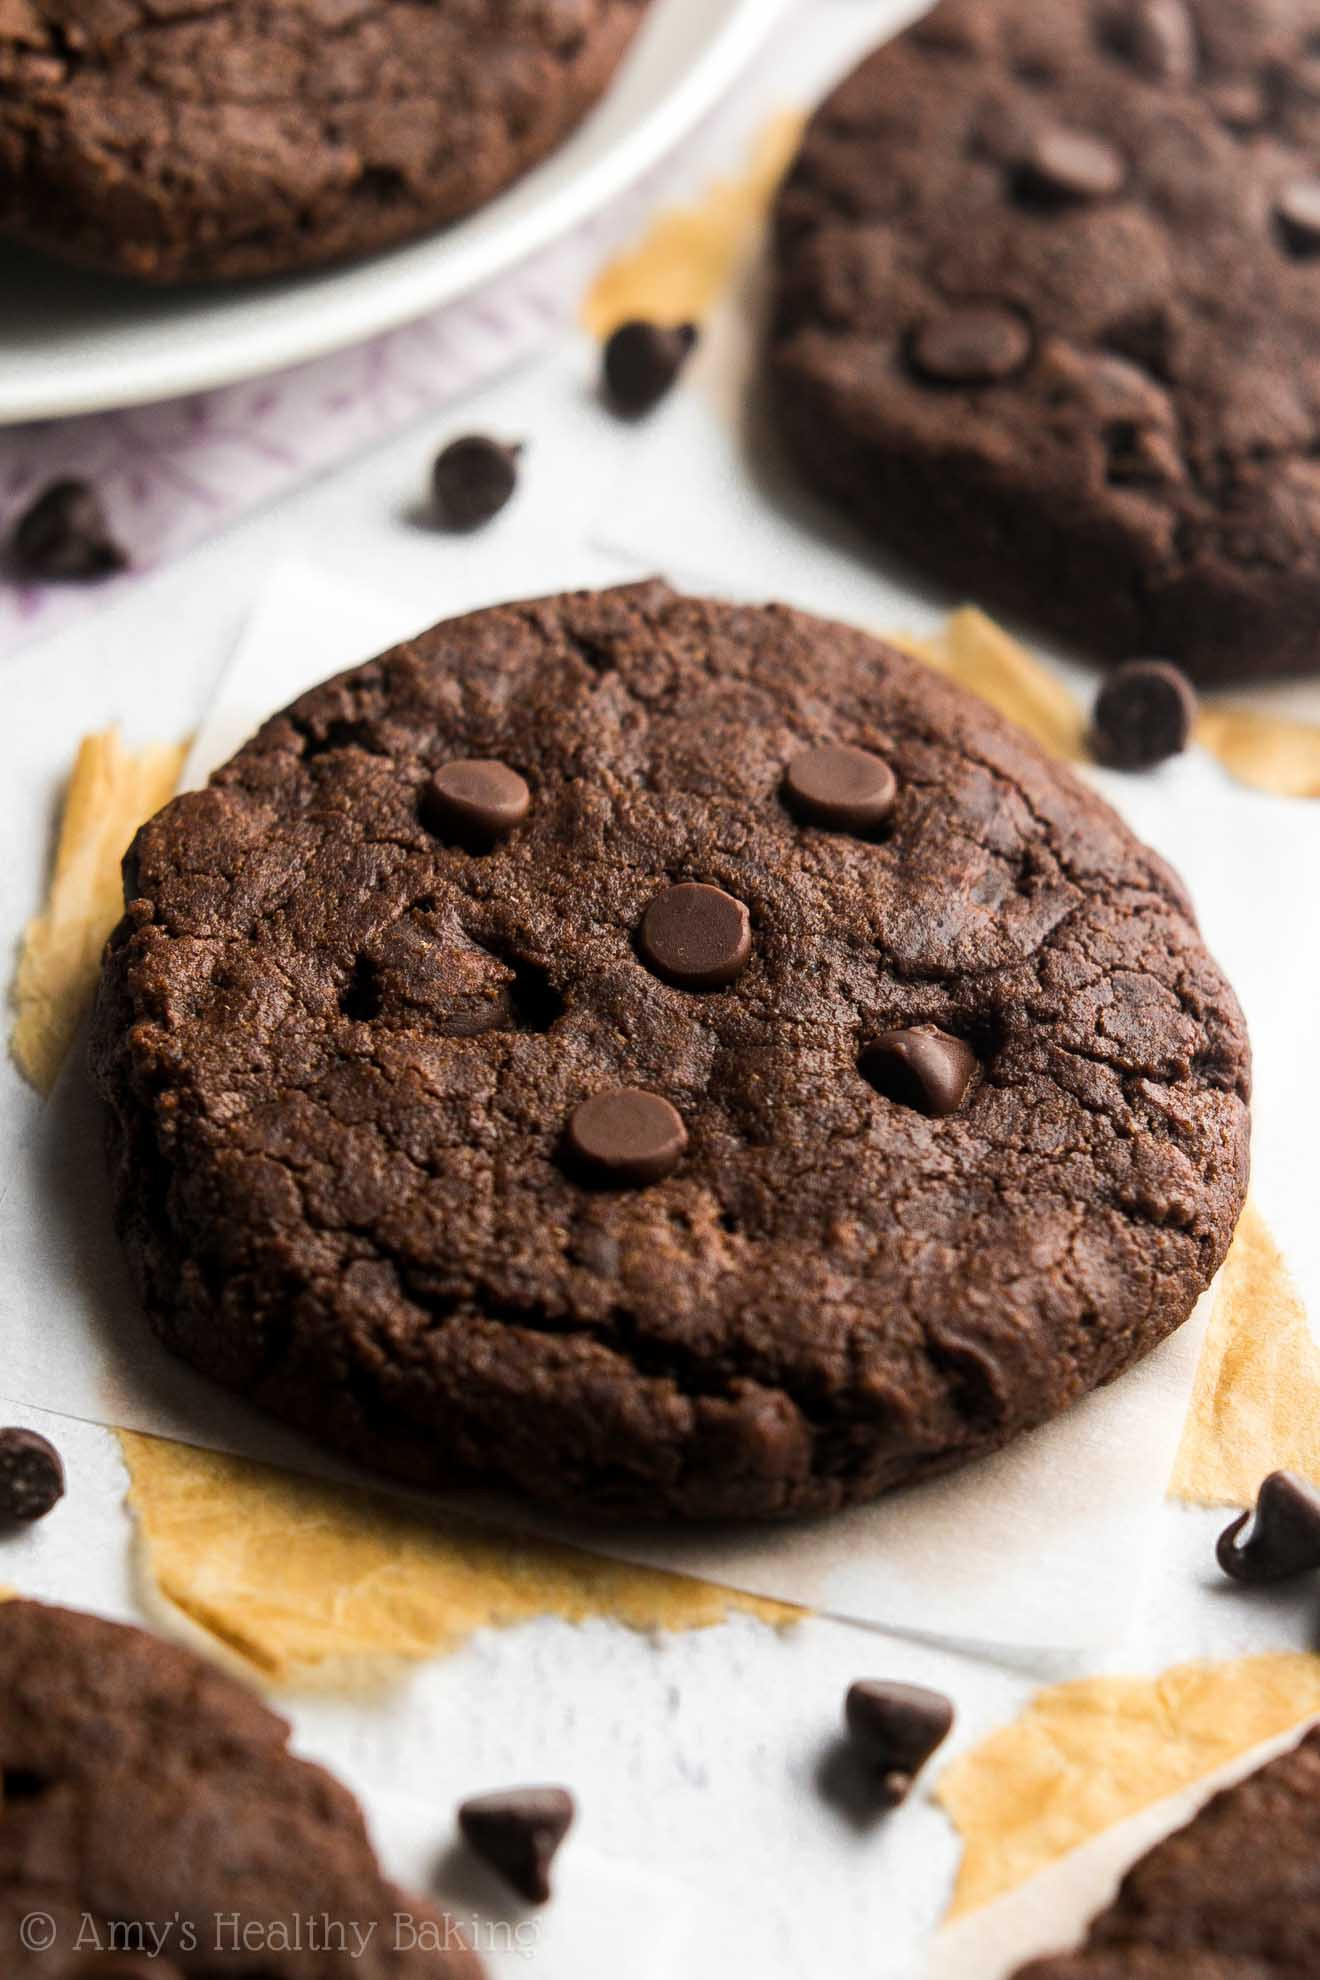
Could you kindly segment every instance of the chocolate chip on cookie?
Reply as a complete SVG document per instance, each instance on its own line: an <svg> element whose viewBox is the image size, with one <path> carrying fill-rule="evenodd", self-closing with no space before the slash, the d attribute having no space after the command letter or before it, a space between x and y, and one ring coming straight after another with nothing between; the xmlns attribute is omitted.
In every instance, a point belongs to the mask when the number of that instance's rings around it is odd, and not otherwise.
<svg viewBox="0 0 1320 1980"><path fill-rule="evenodd" d="M805 822L830 830L865 835L883 825L892 811L897 792L896 779L887 762L869 751L849 746L820 746L801 752L790 761L785 776L785 795L791 809Z"/></svg>
<svg viewBox="0 0 1320 1980"><path fill-rule="evenodd" d="M639 950L648 966L671 983L688 990L707 990L727 987L737 979L749 960L752 943L750 917L745 904L717 887L686 882L663 890L648 906L639 930Z"/></svg>
<svg viewBox="0 0 1320 1980"><path fill-rule="evenodd" d="M860 1058L861 1071L882 1095L901 1104L914 1108L934 1118L944 1118L957 1112L966 1098L978 1066L976 1056L966 1043L932 1026L884 1031L865 1045Z"/></svg>
<svg viewBox="0 0 1320 1980"><path fill-rule="evenodd" d="M444 763L424 784L418 806L423 820L439 834L452 833L478 840L494 841L503 838L524 822L530 809L531 793L525 778L500 761L464 758Z"/></svg>
<svg viewBox="0 0 1320 1980"><path fill-rule="evenodd" d="M929 316L917 330L913 345L913 357L917 370L929 379L948 385L983 386L1006 380L1024 368L1031 356L1032 340L1028 324L1018 311L987 305L968 305Z"/></svg>
<svg viewBox="0 0 1320 1980"><path fill-rule="evenodd" d="M633 1088L619 1088L595 1095L577 1105L568 1125L568 1143L575 1161L598 1181L624 1187L640 1187L662 1180L677 1167L687 1145L687 1132L680 1113L663 1096Z"/></svg>

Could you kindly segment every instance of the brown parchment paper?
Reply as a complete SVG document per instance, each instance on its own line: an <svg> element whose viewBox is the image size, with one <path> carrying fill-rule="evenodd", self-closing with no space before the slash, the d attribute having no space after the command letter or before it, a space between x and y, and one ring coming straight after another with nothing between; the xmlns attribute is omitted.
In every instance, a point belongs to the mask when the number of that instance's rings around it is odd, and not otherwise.
<svg viewBox="0 0 1320 1980"><path fill-rule="evenodd" d="M769 206L780 181L798 147L806 119L801 112L784 110L769 120L756 136L742 171L709 184L696 201L654 216L641 240L609 261L596 275L584 299L580 319L591 334L603 339L627 319L642 318L664 323L701 322L759 246Z"/></svg>
<svg viewBox="0 0 1320 1980"><path fill-rule="evenodd" d="M1222 1271L1170 1487L1171 1496L1199 1505L1250 1506L1263 1477L1274 1468L1294 1469L1320 1482L1320 1352L1312 1337L1307 1314L1283 1258L1255 1204L1249 1201Z"/></svg>
<svg viewBox="0 0 1320 1980"><path fill-rule="evenodd" d="M801 1618L796 1609L676 1575L625 1565L544 1541L414 1509L388 1497L290 1474L272 1467L125 1431L119 1437L130 1475L130 1503L137 1517L143 1561L158 1598L265 1680L280 1683L363 1679L396 1660L421 1659L452 1649L479 1628L517 1624L549 1613L573 1622L603 1616L638 1630L683 1630L711 1626L740 1611L780 1628Z"/></svg>
<svg viewBox="0 0 1320 1980"><path fill-rule="evenodd" d="M1101 1831L1203 1778L1242 1753L1306 1721L1320 1710L1320 1656L1298 1652L1176 1666L1154 1677L1105 1677L1075 1681L1041 1691L1016 1722L996 1732L951 1764L938 1783L936 1795L964 1838L964 1853L949 1914L955 1918L1000 1896Z"/></svg>
<svg viewBox="0 0 1320 1980"><path fill-rule="evenodd" d="M16 1014L10 1040L11 1054L26 1079L42 1093L50 1092L94 986L101 950L123 907L119 863L139 825L162 805L176 788L187 745L158 743L129 751L115 728L82 739L66 793L53 870L45 906L26 928L10 995Z"/></svg>

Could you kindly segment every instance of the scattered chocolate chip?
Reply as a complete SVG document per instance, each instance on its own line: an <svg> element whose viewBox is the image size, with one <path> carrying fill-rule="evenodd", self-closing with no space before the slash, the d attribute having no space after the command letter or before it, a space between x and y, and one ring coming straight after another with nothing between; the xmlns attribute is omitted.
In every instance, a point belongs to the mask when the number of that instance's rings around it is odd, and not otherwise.
<svg viewBox="0 0 1320 1980"><path fill-rule="evenodd" d="M844 1714L847 1729L861 1757L876 1775L879 1794L886 1806L896 1806L908 1797L916 1775L949 1734L954 1721L954 1708L947 1696L922 1687L876 1680L859 1680L848 1688Z"/></svg>
<svg viewBox="0 0 1320 1980"><path fill-rule="evenodd" d="M670 326L643 320L631 320L618 327L606 342L603 355L603 375L607 395L617 411L632 417L647 412L669 392L700 337L695 323Z"/></svg>
<svg viewBox="0 0 1320 1980"><path fill-rule="evenodd" d="M1276 204L1278 221L1286 243L1293 252L1300 255L1308 255L1320 252L1320 177L1295 180L1282 190Z"/></svg>
<svg viewBox="0 0 1320 1980"><path fill-rule="evenodd" d="M1240 1582L1262 1584L1285 1579L1310 1571L1320 1570L1320 1491L1307 1480L1289 1471L1276 1471L1265 1478L1260 1487L1250 1537L1239 1547L1238 1538L1253 1516L1249 1511L1233 1521L1221 1535L1217 1545L1217 1561L1225 1574Z"/></svg>
<svg viewBox="0 0 1320 1980"><path fill-rule="evenodd" d="M423 786L418 807L423 823L440 836L451 835L472 843L488 843L512 832L527 816L531 797L529 786L520 774L498 760L456 759L441 766Z"/></svg>
<svg viewBox="0 0 1320 1980"><path fill-rule="evenodd" d="M1092 746L1098 759L1113 768L1131 770L1153 767L1184 751L1190 739L1197 711L1195 691L1181 671L1171 663L1157 660L1135 660L1119 666L1107 678L1096 699L1092 722Z"/></svg>
<svg viewBox="0 0 1320 1980"><path fill-rule="evenodd" d="M1105 140L1084 131L1057 125L1038 134L1023 162L1022 173L1027 190L1050 200L1086 203L1114 197L1121 189L1128 174L1121 154Z"/></svg>
<svg viewBox="0 0 1320 1980"><path fill-rule="evenodd" d="M665 890L653 899L644 914L638 934L639 951L647 966L679 988L696 991L723 988L732 983L744 969L752 949L749 911L742 902L715 886L686 882Z"/></svg>
<svg viewBox="0 0 1320 1980"><path fill-rule="evenodd" d="M1183 86L1193 80L1198 68L1197 42L1194 28L1184 0L1138 0L1133 10L1127 38L1132 58L1138 67L1156 80Z"/></svg>
<svg viewBox="0 0 1320 1980"><path fill-rule="evenodd" d="M791 809L805 822L831 830L862 836L874 831L890 816L897 792L896 778L886 761L872 753L856 747L828 745L805 750L791 760L785 773L784 792Z"/></svg>
<svg viewBox="0 0 1320 1980"><path fill-rule="evenodd" d="M65 1494L65 1476L61 1458L52 1444L37 1432L15 1426L0 1429L0 1521L30 1523L45 1517Z"/></svg>
<svg viewBox="0 0 1320 1980"><path fill-rule="evenodd" d="M506 506L516 488L521 445L505 445L485 435L468 435L448 444L435 460L432 471L432 489L436 513L445 527L455 530L473 530L487 523Z"/></svg>
<svg viewBox="0 0 1320 1980"><path fill-rule="evenodd" d="M557 1787L531 1787L483 1795L466 1800L458 1809L459 1826L470 1847L528 1902L543 1905L550 1897L549 1867L575 1816L574 1798L565 1790Z"/></svg>
<svg viewBox="0 0 1320 1980"><path fill-rule="evenodd" d="M644 1186L665 1178L677 1166L687 1145L687 1131L679 1112L663 1097L636 1088L621 1088L594 1095L578 1105L569 1121L568 1140L571 1154L596 1180L618 1186Z"/></svg>
<svg viewBox="0 0 1320 1980"><path fill-rule="evenodd" d="M1267 114L1267 105L1263 90L1257 82L1249 79L1225 80L1207 91L1208 102L1222 122L1231 129L1241 131L1256 129L1264 122Z"/></svg>
<svg viewBox="0 0 1320 1980"><path fill-rule="evenodd" d="M918 370L930 379L946 384L983 385L1001 381L1024 369L1031 355L1032 336L1023 318L1012 310L992 305L968 305L928 319L917 332L912 345L912 358Z"/></svg>
<svg viewBox="0 0 1320 1980"><path fill-rule="evenodd" d="M860 1068L866 1078L886 1098L938 1119L957 1113L965 1099L978 1065L976 1056L964 1042L933 1026L890 1030L867 1042L860 1056Z"/></svg>
<svg viewBox="0 0 1320 1980"><path fill-rule="evenodd" d="M20 517L11 535L11 558L20 575L42 580L80 580L102 577L123 569L129 560L114 538L99 497L87 482L65 478L50 485Z"/></svg>

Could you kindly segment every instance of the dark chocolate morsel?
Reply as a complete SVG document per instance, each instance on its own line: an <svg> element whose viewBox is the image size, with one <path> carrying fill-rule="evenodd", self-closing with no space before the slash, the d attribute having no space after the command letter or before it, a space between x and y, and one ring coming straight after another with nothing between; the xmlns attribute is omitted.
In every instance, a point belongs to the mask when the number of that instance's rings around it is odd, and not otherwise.
<svg viewBox="0 0 1320 1980"><path fill-rule="evenodd" d="M1310 177L1293 181L1280 193L1276 207L1278 221L1286 242L1295 254L1308 255L1320 253L1320 178Z"/></svg>
<svg viewBox="0 0 1320 1980"><path fill-rule="evenodd" d="M64 1495L65 1479L62 1461L54 1446L37 1432L16 1426L0 1429L0 1521L31 1523L47 1515Z"/></svg>
<svg viewBox="0 0 1320 1980"><path fill-rule="evenodd" d="M977 1058L968 1045L932 1025L886 1031L865 1043L859 1061L862 1073L884 1097L939 1119L959 1111L977 1069Z"/></svg>
<svg viewBox="0 0 1320 1980"><path fill-rule="evenodd" d="M952 1701L940 1693L918 1686L874 1680L859 1680L850 1687L845 1701L845 1721L849 1735L869 1770L875 1772L879 1794L886 1805L894 1806L906 1798L917 1774L950 1733L955 1717Z"/></svg>
<svg viewBox="0 0 1320 1980"><path fill-rule="evenodd" d="M1217 1544L1217 1560L1225 1574L1240 1582L1261 1584L1285 1579L1310 1571L1320 1570L1320 1491L1307 1480L1287 1470L1270 1473L1260 1485L1255 1513L1244 1512L1225 1529ZM1239 1545L1238 1537L1253 1519L1251 1535Z"/></svg>
<svg viewBox="0 0 1320 1980"><path fill-rule="evenodd" d="M1025 321L1015 310L990 304L952 308L923 322L912 342L912 356L916 369L926 377L940 383L965 386L986 385L1005 380L1024 369L1032 353L1032 335Z"/></svg>
<svg viewBox="0 0 1320 1980"><path fill-rule="evenodd" d="M643 1186L661 1180L674 1170L686 1149L688 1137L682 1117L672 1104L659 1095L635 1088L618 1088L595 1095L577 1105L568 1125L569 1152L596 1180L621 1186Z"/></svg>
<svg viewBox="0 0 1320 1980"><path fill-rule="evenodd" d="M619 326L607 340L603 355L603 374L607 395L618 412L635 416L649 410L669 392L700 337L696 324L665 325L643 320L631 320Z"/></svg>
<svg viewBox="0 0 1320 1980"><path fill-rule="evenodd" d="M20 575L42 580L77 580L101 577L123 569L128 559L114 538L98 494L87 482L70 478L56 481L44 490L18 520L11 538L11 558Z"/></svg>
<svg viewBox="0 0 1320 1980"><path fill-rule="evenodd" d="M807 749L792 759L785 774L785 797L791 809L805 822L836 831L858 834L870 833L886 820L893 808L897 787L893 772L882 758L857 747L829 745Z"/></svg>
<svg viewBox="0 0 1320 1980"><path fill-rule="evenodd" d="M549 1868L575 1816L574 1800L567 1790L559 1787L528 1787L483 1795L466 1800L458 1809L459 1826L470 1847L519 1894L535 1905L547 1902L551 1895Z"/></svg>
<svg viewBox="0 0 1320 1980"><path fill-rule="evenodd" d="M1092 745L1098 759L1113 768L1133 770L1152 767L1182 752L1190 740L1197 710L1196 694L1186 676L1173 663L1157 660L1135 660L1119 666L1108 676L1095 702L1092 725Z"/></svg>
<svg viewBox="0 0 1320 1980"><path fill-rule="evenodd" d="M1184 0L1121 0L1110 8L1109 22L1111 37L1118 50L1148 79L1183 87L1193 80L1199 67L1196 34Z"/></svg>
<svg viewBox="0 0 1320 1980"><path fill-rule="evenodd" d="M1027 189L1050 200L1089 202L1114 197L1121 189L1128 173L1121 154L1103 138L1064 126L1056 126L1039 133L1023 162L1022 173Z"/></svg>
<svg viewBox="0 0 1320 1980"><path fill-rule="evenodd" d="M664 890L650 902L639 929L638 946L643 959L652 970L676 986L694 991L727 987L740 975L751 954L750 916L745 904L717 887L696 883L683 883Z"/></svg>
<svg viewBox="0 0 1320 1980"><path fill-rule="evenodd" d="M495 840L510 833L526 818L530 805L530 789L520 774L499 761L480 759L456 759L439 767L423 787L418 806L423 823L442 836L449 833L476 840Z"/></svg>
<svg viewBox="0 0 1320 1980"><path fill-rule="evenodd" d="M521 445L506 445L487 436L476 434L459 438L445 447L435 460L432 471L432 490L436 512L443 525L453 530L471 530L486 524L505 507L516 489Z"/></svg>

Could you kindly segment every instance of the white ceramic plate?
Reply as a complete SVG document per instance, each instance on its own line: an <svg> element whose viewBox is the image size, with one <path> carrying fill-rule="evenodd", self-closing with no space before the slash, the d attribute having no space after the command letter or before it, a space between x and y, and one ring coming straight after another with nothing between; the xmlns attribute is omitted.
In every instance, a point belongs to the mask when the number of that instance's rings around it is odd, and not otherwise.
<svg viewBox="0 0 1320 1980"><path fill-rule="evenodd" d="M469 291L553 240L608 202L664 155L722 96L783 13L788 0L654 0L651 15L606 99L574 136L548 160L485 209L445 231L357 266L229 289L155 293L130 284L73 272L12 249L0 249L0 424L100 410L205 390L322 355L417 317Z"/></svg>

